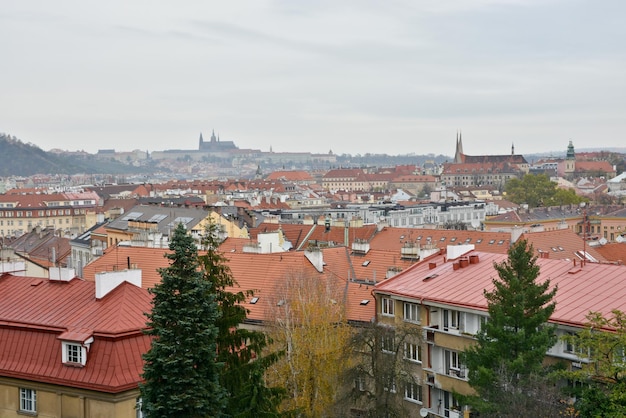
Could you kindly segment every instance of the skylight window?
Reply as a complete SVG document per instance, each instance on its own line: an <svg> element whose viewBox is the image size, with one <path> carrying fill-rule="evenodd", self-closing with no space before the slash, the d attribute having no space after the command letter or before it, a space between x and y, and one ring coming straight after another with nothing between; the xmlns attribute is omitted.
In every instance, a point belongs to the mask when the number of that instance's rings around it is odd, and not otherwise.
<svg viewBox="0 0 626 418"><path fill-rule="evenodd" d="M130 220L136 220L140 218L143 214L142 212L130 212L121 219L126 221Z"/></svg>
<svg viewBox="0 0 626 418"><path fill-rule="evenodd" d="M281 306L285 305L286 301L283 299L282 299L277 302L277 306Z"/></svg>
<svg viewBox="0 0 626 418"><path fill-rule="evenodd" d="M504 240L500 240L499 242L498 240L498 245L502 245L504 242Z"/></svg>
<svg viewBox="0 0 626 418"><path fill-rule="evenodd" d="M364 305L363 306L367 305L370 301L367 299L363 299L360 303L360 305Z"/></svg>
<svg viewBox="0 0 626 418"><path fill-rule="evenodd" d="M551 248L553 252L557 252L559 250L555 247L551 247Z"/></svg>
<svg viewBox="0 0 626 418"><path fill-rule="evenodd" d="M484 239L480 238L476 240L476 244L480 244L483 240Z"/></svg>
<svg viewBox="0 0 626 418"><path fill-rule="evenodd" d="M465 241L465 243L470 243L471 242L471 238L467 238Z"/></svg>
<svg viewBox="0 0 626 418"><path fill-rule="evenodd" d="M458 239L456 237L452 237L450 240L450 242L454 242Z"/></svg>
<svg viewBox="0 0 626 418"><path fill-rule="evenodd" d="M150 219L149 218L147 222L152 222L157 223L161 221L166 218L167 218L167 215L161 214L154 214Z"/></svg>
<svg viewBox="0 0 626 418"><path fill-rule="evenodd" d="M446 237L441 237L440 240L442 242L446 240Z"/></svg>
<svg viewBox="0 0 626 418"><path fill-rule="evenodd" d="M365 260L362 264L363 267L367 267L370 263L372 261L368 260Z"/></svg>
<svg viewBox="0 0 626 418"><path fill-rule="evenodd" d="M435 278L439 276L438 275L437 273L434 273L428 276L423 279L424 282Z"/></svg>
<svg viewBox="0 0 626 418"><path fill-rule="evenodd" d="M256 304L258 302L259 298L260 297L254 297L250 300L250 304Z"/></svg>
<svg viewBox="0 0 626 418"><path fill-rule="evenodd" d="M176 225L183 223L181 224L186 225L194 219L195 218L189 217L177 217L168 225L173 226L178 226Z"/></svg>
<svg viewBox="0 0 626 418"><path fill-rule="evenodd" d="M558 249L561 251L565 251L563 247L559 246Z"/></svg>

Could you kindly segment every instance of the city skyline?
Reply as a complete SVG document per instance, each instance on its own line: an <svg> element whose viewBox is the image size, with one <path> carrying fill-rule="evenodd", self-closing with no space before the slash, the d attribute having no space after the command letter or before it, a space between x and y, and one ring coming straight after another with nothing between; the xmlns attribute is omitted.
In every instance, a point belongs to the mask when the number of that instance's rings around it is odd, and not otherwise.
<svg viewBox="0 0 626 418"><path fill-rule="evenodd" d="M265 151L352 154L453 154L457 132L462 132L464 149L468 154L508 154L513 143L517 154L563 151L571 139L577 149L620 147L626 141L619 135L626 130L626 82L622 76L626 58L623 42L626 32L620 20L626 8L622 2L498 0L431 2L318 2L303 4L280 1L217 3L190 0L182 3L154 2L89 2L65 0L51 3L42 1L7 3L0 14L0 51L5 61L0 116L0 131L47 150L55 148L95 153L99 149L133 150L196 149L201 131L207 140L213 128L222 141L233 141L239 148Z"/></svg>

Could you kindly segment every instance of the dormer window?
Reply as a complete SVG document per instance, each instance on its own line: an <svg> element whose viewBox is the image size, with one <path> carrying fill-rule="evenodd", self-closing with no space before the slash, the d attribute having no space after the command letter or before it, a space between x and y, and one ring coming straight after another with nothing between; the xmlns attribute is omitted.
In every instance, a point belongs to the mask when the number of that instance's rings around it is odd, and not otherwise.
<svg viewBox="0 0 626 418"><path fill-rule="evenodd" d="M63 363L66 364L80 366L84 366L86 362L87 351L85 347L78 343L74 342L63 342L63 350L62 354L63 358Z"/></svg>
<svg viewBox="0 0 626 418"><path fill-rule="evenodd" d="M87 357L91 343L93 343L94 339L92 335L92 331L86 330L79 330L75 331L69 331L62 334L58 337L62 345L62 363L69 366L82 367L86 365Z"/></svg>

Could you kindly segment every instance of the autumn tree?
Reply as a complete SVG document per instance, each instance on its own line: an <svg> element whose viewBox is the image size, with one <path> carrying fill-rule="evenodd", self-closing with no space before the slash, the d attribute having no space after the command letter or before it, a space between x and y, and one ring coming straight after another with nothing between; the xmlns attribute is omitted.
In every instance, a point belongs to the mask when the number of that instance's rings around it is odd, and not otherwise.
<svg viewBox="0 0 626 418"><path fill-rule="evenodd" d="M268 339L264 333L241 327L249 314L244 304L247 298L254 296L253 290L237 290L238 284L232 276L226 257L218 250L220 242L216 224L208 224L201 242L203 253L199 257L203 277L218 305L219 317L214 321L218 331L216 339L217 349L217 361L223 365L220 375L220 383L228 393L226 410L228 416L242 418L274 417L279 416L277 409L284 395L284 390L279 387L267 387L264 376L266 369L279 358L277 352L267 353Z"/></svg>
<svg viewBox="0 0 626 418"><path fill-rule="evenodd" d="M140 387L145 412L152 417L220 417L226 403L225 392L219 382L220 365L216 359L218 330L216 323L219 318L218 306L210 284L203 276L199 269L197 246L182 224L178 224L169 245L171 252L164 256L170 260L169 267L158 269L163 280L149 291L154 295L151 312L147 314L148 335L153 337L150 350L144 355L144 371L142 376L145 381Z"/></svg>
<svg viewBox="0 0 626 418"><path fill-rule="evenodd" d="M285 351L285 355L269 368L268 374L271 382L284 385L287 391L287 397L282 406L282 411L295 411L299 417L318 417L333 416L332 407L336 400L343 370L346 366L346 352L351 331L346 318L344 302L344 293L345 283L338 282L336 278L323 275L310 276L300 271L293 271L276 287L275 298L269 307L273 317L270 334L277 347Z"/></svg>
<svg viewBox="0 0 626 418"><path fill-rule="evenodd" d="M342 395L338 402L338 410L336 416L348 416L344 412L354 408L366 416L379 417L404 417L410 415L403 398L409 394L417 399L422 398L422 386L419 378L421 374L417 365L422 359L422 327L406 325L391 327L383 324L369 323L356 328L351 338L350 351L351 358L350 367L346 369L344 381L350 386Z"/></svg>
<svg viewBox="0 0 626 418"><path fill-rule="evenodd" d="M487 301L489 318L476 336L476 344L466 349L464 353L464 359L469 371L468 375L469 383L476 391L478 396L467 401L484 416L494 412L496 416L505 416L504 412L508 410L507 402L515 400L518 395L530 397L531 387L537 387L537 378L544 376L543 360L547 351L556 341L555 328L547 323L556 306L554 299L557 291L557 287L551 288L548 278L541 283L536 282L540 269L536 263L537 257L533 255L533 247L528 245L525 240L520 240L508 250L508 260L493 265L500 278L492 280L493 290L483 292ZM517 410L518 416L526 416ZM533 381L533 385L527 386Z"/></svg>
<svg viewBox="0 0 626 418"><path fill-rule="evenodd" d="M567 335L563 337L572 352L577 353L580 359L580 368L565 371L560 374L574 384L568 388L568 394L577 398L574 405L580 416L599 417L619 417L626 416L626 313L614 309L610 315L604 316L598 312L590 312L587 316L587 323L584 329L576 333Z"/></svg>

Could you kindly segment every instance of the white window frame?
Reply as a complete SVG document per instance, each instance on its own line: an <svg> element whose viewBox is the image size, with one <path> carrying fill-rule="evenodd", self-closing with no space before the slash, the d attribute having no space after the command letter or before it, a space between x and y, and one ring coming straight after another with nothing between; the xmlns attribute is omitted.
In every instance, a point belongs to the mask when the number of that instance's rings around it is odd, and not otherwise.
<svg viewBox="0 0 626 418"><path fill-rule="evenodd" d="M420 321L420 305L415 303L404 302L404 321L408 322L419 323Z"/></svg>
<svg viewBox="0 0 626 418"><path fill-rule="evenodd" d="M143 418L145 417L143 409L143 402L142 397L137 397L136 400L135 411L136 409L136 418Z"/></svg>
<svg viewBox="0 0 626 418"><path fill-rule="evenodd" d="M24 412L30 414L37 414L37 397L36 390L32 389L24 388L20 388L20 401L19 405L20 407L19 412Z"/></svg>
<svg viewBox="0 0 626 418"><path fill-rule="evenodd" d="M392 299L388 297L381 297L381 314L384 316L394 316L395 314L395 301Z"/></svg>
<svg viewBox="0 0 626 418"><path fill-rule="evenodd" d="M86 347L79 343L75 342L64 341L62 349L62 362L65 364L78 365L85 366L87 357L87 352Z"/></svg>
<svg viewBox="0 0 626 418"><path fill-rule="evenodd" d="M392 393L396 393L396 387L395 376L392 374L384 374L383 377L383 387L384 391L387 391Z"/></svg>
<svg viewBox="0 0 626 418"><path fill-rule="evenodd" d="M395 333L391 331L390 331L383 333L383 334L381 338L381 350L385 353L395 353Z"/></svg>
<svg viewBox="0 0 626 418"><path fill-rule="evenodd" d="M405 342L404 345L404 359L412 362L421 363L422 361L422 348L420 344Z"/></svg>
<svg viewBox="0 0 626 418"><path fill-rule="evenodd" d="M407 382L405 385L405 390L404 399L410 402L421 404L423 403L423 392L422 387L419 383L415 382Z"/></svg>

